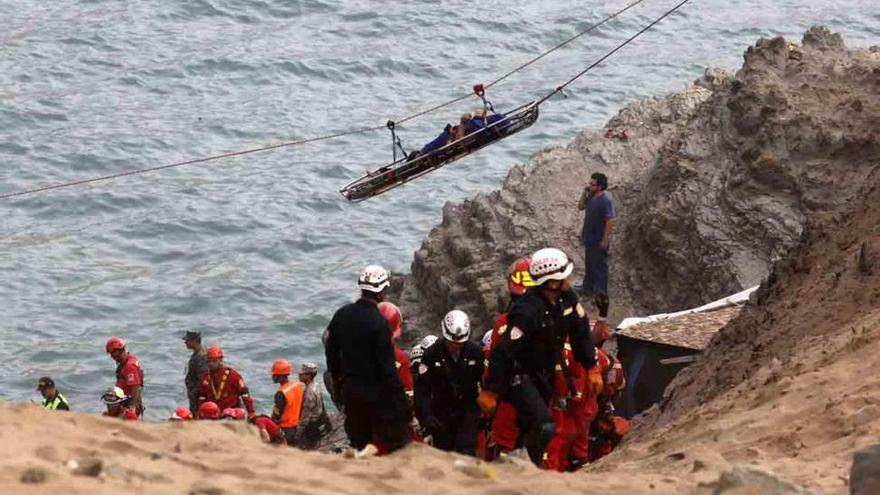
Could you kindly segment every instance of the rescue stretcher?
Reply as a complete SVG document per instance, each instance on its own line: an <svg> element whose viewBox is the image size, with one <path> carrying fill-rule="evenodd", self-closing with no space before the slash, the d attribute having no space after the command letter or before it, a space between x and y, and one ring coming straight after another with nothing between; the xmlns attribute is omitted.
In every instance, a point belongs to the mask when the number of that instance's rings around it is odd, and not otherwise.
<svg viewBox="0 0 880 495"><path fill-rule="evenodd" d="M406 156L365 175L341 188L340 193L350 202L359 202L386 192L414 179L471 154L486 146L526 129L536 122L539 116L539 108L538 101L532 101L505 114L504 118L431 152L410 159ZM389 127L394 133L393 122L389 122Z"/></svg>

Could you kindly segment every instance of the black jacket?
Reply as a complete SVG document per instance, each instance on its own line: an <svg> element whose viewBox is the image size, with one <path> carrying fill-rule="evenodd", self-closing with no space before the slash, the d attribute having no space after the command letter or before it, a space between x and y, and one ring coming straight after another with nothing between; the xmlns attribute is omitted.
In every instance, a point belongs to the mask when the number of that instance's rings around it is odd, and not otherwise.
<svg viewBox="0 0 880 495"><path fill-rule="evenodd" d="M397 373L391 339L391 331L374 302L362 299L344 306L337 311L329 324L325 352L327 367L333 379L335 386L339 386L342 397L357 396L361 401L374 402L379 407L401 410L407 409L407 400Z"/></svg>
<svg viewBox="0 0 880 495"><path fill-rule="evenodd" d="M462 414L465 410L477 408L476 400L484 367L482 349L476 343L469 341L465 343L456 361L452 358L441 340L426 350L418 367L418 379L415 384L415 399L419 420L424 421L433 416L442 421Z"/></svg>
<svg viewBox="0 0 880 495"><path fill-rule="evenodd" d="M500 341L490 354L488 374L484 388L497 393L504 393L515 374L524 374L543 381L550 380L561 357L566 338L570 340L574 358L588 370L596 364L595 349L590 339L589 320L574 291L563 292L555 305L550 304L544 297L540 289L534 288L516 301L508 314L507 330L501 337Z"/></svg>

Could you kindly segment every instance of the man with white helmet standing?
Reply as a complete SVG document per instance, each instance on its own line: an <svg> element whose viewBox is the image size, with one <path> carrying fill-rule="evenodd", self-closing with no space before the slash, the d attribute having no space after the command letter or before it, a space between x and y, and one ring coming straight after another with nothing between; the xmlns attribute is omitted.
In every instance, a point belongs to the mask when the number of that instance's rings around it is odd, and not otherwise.
<svg viewBox="0 0 880 495"><path fill-rule="evenodd" d="M534 463L542 466L547 445L555 433L555 425L549 407L551 401L564 401L566 397L553 397L553 377L558 365L568 375L567 365L563 356L565 341L569 339L574 357L586 370L595 366L595 350L589 335L589 325L586 312L571 287L570 278L574 265L565 253L555 248L546 248L533 253L528 271L536 286L516 301L508 314L507 329L491 352L489 370L484 389L479 395L478 404L484 412L491 413L496 407L499 396L513 404L524 423L525 444Z"/></svg>
<svg viewBox="0 0 880 495"><path fill-rule="evenodd" d="M483 372L483 354L480 346L469 340L471 332L469 318L462 310L451 310L441 322L442 342L427 348L418 367L418 380L415 387L416 401L420 423L431 433L434 447L442 450L453 451L468 455L476 455L479 414L476 401Z"/></svg>
<svg viewBox="0 0 880 495"><path fill-rule="evenodd" d="M325 347L326 362L333 382L333 388L344 404L346 433L352 446L357 449L362 449L376 437L389 452L404 446L408 441L409 404L397 374L391 336L391 329L377 307L385 298L386 291L390 284L390 274L379 265L370 265L363 270L357 283L362 295L357 301L345 305L336 312L328 326Z"/></svg>

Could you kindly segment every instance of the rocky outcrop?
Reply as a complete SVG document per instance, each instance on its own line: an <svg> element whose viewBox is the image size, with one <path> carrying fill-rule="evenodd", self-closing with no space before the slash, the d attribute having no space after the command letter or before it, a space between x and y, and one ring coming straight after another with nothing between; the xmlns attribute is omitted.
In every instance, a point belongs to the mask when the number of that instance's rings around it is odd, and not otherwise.
<svg viewBox="0 0 880 495"><path fill-rule="evenodd" d="M411 275L403 282L400 297L412 328L432 330L445 310L457 307L470 313L478 328L485 328L504 303L504 274L508 263L543 246L557 246L569 252L579 263L578 278L583 264L579 238L582 215L575 209L578 198L592 171L608 174L618 219L611 259L612 320L626 315L674 310L697 305L761 282L772 267L801 237L809 219L851 201L877 163L878 87L877 50L846 50L840 36L816 27L806 33L800 46L779 38L762 39L746 51L744 65L735 75L712 69L680 93L630 104L608 122L607 128L628 129L629 140L606 138L602 130L584 130L570 145L545 148L524 165L513 167L500 191L478 195L460 204L446 204L441 224L433 229L414 256Z"/></svg>

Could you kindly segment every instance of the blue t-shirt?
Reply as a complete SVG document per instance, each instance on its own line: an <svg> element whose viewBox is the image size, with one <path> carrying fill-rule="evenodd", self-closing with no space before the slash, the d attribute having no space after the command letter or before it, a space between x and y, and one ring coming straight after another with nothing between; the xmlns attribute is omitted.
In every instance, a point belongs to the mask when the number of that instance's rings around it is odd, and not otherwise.
<svg viewBox="0 0 880 495"><path fill-rule="evenodd" d="M585 214L582 232L582 241L585 246L598 246L601 242L603 236L605 220L614 217L612 202L606 192L597 196L589 195L585 202Z"/></svg>

